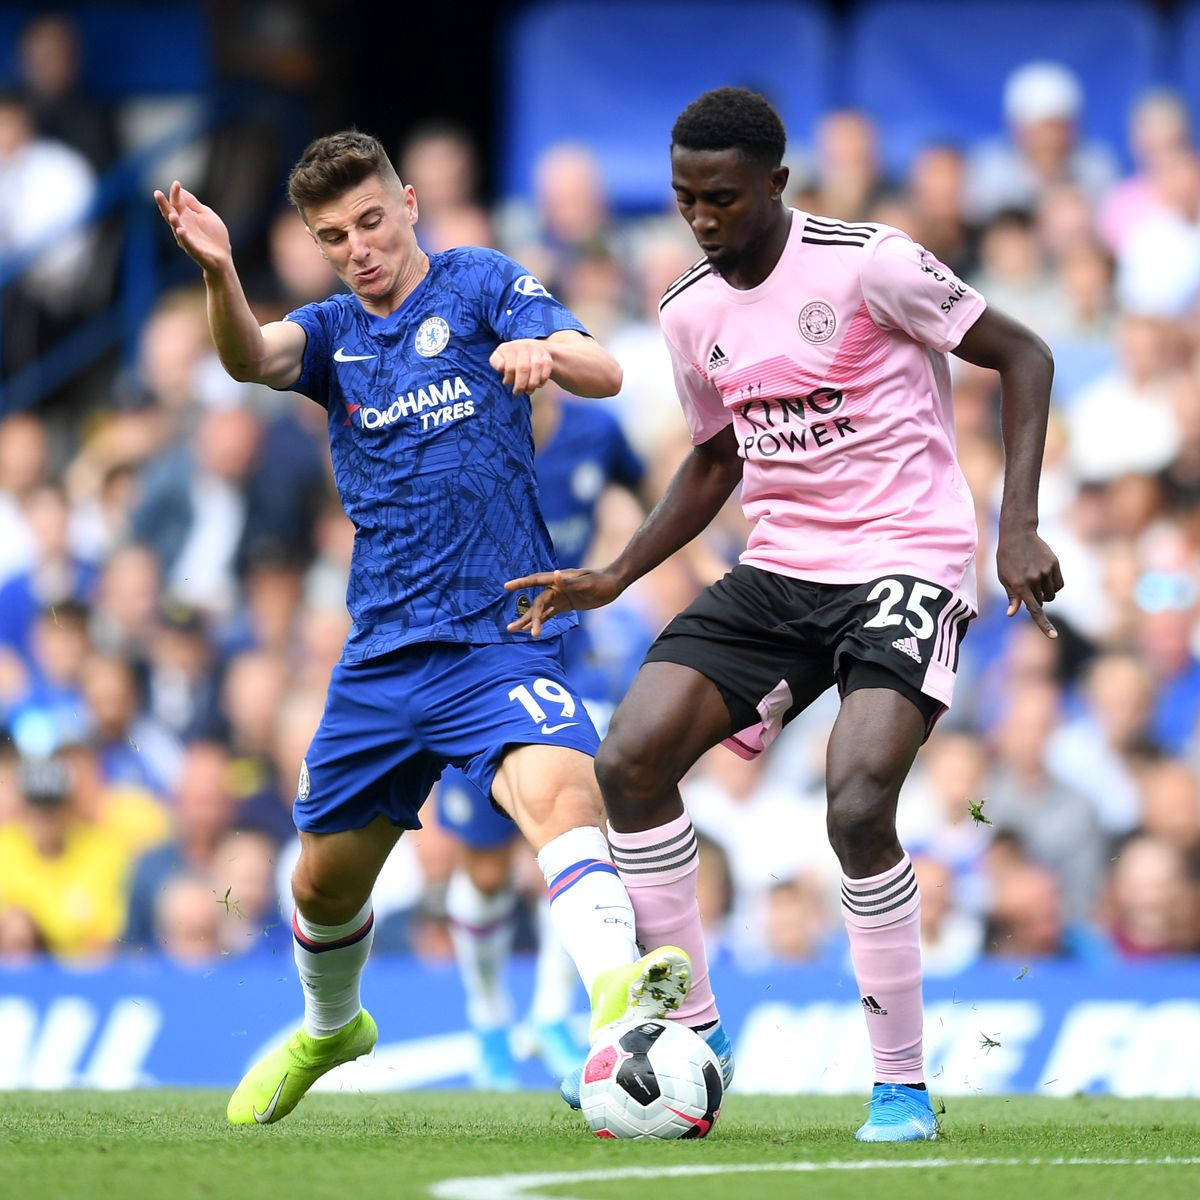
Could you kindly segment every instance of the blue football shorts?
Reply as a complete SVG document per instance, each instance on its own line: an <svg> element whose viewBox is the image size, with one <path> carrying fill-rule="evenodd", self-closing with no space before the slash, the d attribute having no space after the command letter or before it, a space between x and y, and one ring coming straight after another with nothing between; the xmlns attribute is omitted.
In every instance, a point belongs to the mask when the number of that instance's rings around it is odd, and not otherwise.
<svg viewBox="0 0 1200 1200"><path fill-rule="evenodd" d="M330 833L363 827L380 814L401 828L420 829L419 809L446 766L454 765L483 797L489 797L495 773L508 748L530 743L569 747L594 756L600 740L581 698L565 678L560 637L545 640L489 644L421 643L358 663L337 665L332 673L323 718L306 754L293 811L296 828L309 833Z"/></svg>

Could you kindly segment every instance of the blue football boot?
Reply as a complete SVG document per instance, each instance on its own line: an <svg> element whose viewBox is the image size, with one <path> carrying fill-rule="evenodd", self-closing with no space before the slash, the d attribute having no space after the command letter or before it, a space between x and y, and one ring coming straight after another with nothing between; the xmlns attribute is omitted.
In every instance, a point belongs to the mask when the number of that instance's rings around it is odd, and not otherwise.
<svg viewBox="0 0 1200 1200"><path fill-rule="evenodd" d="M868 1119L856 1132L856 1139L865 1142L901 1142L937 1139L939 1131L938 1121L933 1111L927 1090L896 1084L876 1084L873 1089Z"/></svg>

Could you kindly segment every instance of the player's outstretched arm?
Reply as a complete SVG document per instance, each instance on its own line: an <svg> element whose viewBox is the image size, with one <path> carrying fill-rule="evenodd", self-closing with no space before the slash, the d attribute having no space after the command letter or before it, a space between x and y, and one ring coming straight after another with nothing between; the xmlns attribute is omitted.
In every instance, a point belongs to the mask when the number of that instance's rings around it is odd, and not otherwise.
<svg viewBox="0 0 1200 1200"><path fill-rule="evenodd" d="M727 427L708 441L694 447L674 476L666 493L618 557L609 565L598 570L581 569L544 572L509 581L504 585L508 591L543 588L527 612L506 627L512 632L527 630L537 638L545 621L566 611L598 608L618 597L626 588L694 539L716 516L741 477L742 466L732 425Z"/></svg>
<svg viewBox="0 0 1200 1200"><path fill-rule="evenodd" d="M615 395L620 389L624 375L617 360L595 340L575 330L560 330L544 338L518 339L500 344L490 357L490 365L502 375L505 384L518 394L530 394L551 379L566 391L581 397L599 398Z"/></svg>
<svg viewBox="0 0 1200 1200"><path fill-rule="evenodd" d="M997 310L988 307L969 330L953 353L972 363L999 371L1002 389L1002 435L1006 461L997 552L997 572L1009 599L1008 616L1014 616L1023 602L1037 624L1049 638L1058 634L1041 608L1064 587L1058 558L1038 535L1038 491L1048 417L1053 369L1052 354L1043 341L1028 328Z"/></svg>
<svg viewBox="0 0 1200 1200"><path fill-rule="evenodd" d="M171 228L178 245L203 269L210 331L221 362L229 374L238 381L263 383L284 388L297 381L300 374L306 338L303 328L291 322L276 322L260 327L249 306L235 269L228 230L217 213L203 204L176 180L167 193L157 190L153 193L161 215Z"/></svg>

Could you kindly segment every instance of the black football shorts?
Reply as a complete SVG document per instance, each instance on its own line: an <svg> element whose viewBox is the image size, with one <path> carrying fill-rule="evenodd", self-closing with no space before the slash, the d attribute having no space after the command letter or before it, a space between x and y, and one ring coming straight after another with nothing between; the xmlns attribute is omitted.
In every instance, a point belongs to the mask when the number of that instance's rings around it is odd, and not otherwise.
<svg viewBox="0 0 1200 1200"><path fill-rule="evenodd" d="M726 701L736 733L724 744L744 757L752 757L771 743L785 724L836 683L842 696L861 688L887 687L910 698L926 719L926 737L951 701L961 642L974 611L966 599L949 589L909 575L895 574L854 586L804 581L739 563L668 624L646 654L645 662L666 661L688 666L713 681Z"/></svg>

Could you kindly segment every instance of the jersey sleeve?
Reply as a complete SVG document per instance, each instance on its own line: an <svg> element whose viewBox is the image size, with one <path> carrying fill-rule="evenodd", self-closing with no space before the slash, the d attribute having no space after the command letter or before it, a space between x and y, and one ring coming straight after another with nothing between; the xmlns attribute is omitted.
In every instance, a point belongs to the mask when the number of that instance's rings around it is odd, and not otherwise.
<svg viewBox="0 0 1200 1200"><path fill-rule="evenodd" d="M952 351L986 307L983 297L923 247L901 233L884 236L875 246L863 266L860 279L864 299L873 320L883 328L895 329L940 352Z"/></svg>
<svg viewBox="0 0 1200 1200"><path fill-rule="evenodd" d="M723 397L711 382L676 345L667 327L664 323L661 329L669 352L677 394L695 446L709 440L732 422L732 414L725 408Z"/></svg>
<svg viewBox="0 0 1200 1200"><path fill-rule="evenodd" d="M567 307L553 297L541 282L523 266L499 252L487 252L491 262L489 286L483 300L489 322L499 341L504 342L526 338L542 338L561 330L575 330L585 334L587 330Z"/></svg>
<svg viewBox="0 0 1200 1200"><path fill-rule="evenodd" d="M323 406L328 407L330 376L332 315L327 301L307 304L287 314L283 319L297 324L305 331L307 339L303 356L301 374L295 383L286 389L276 389L297 392L308 397Z"/></svg>

